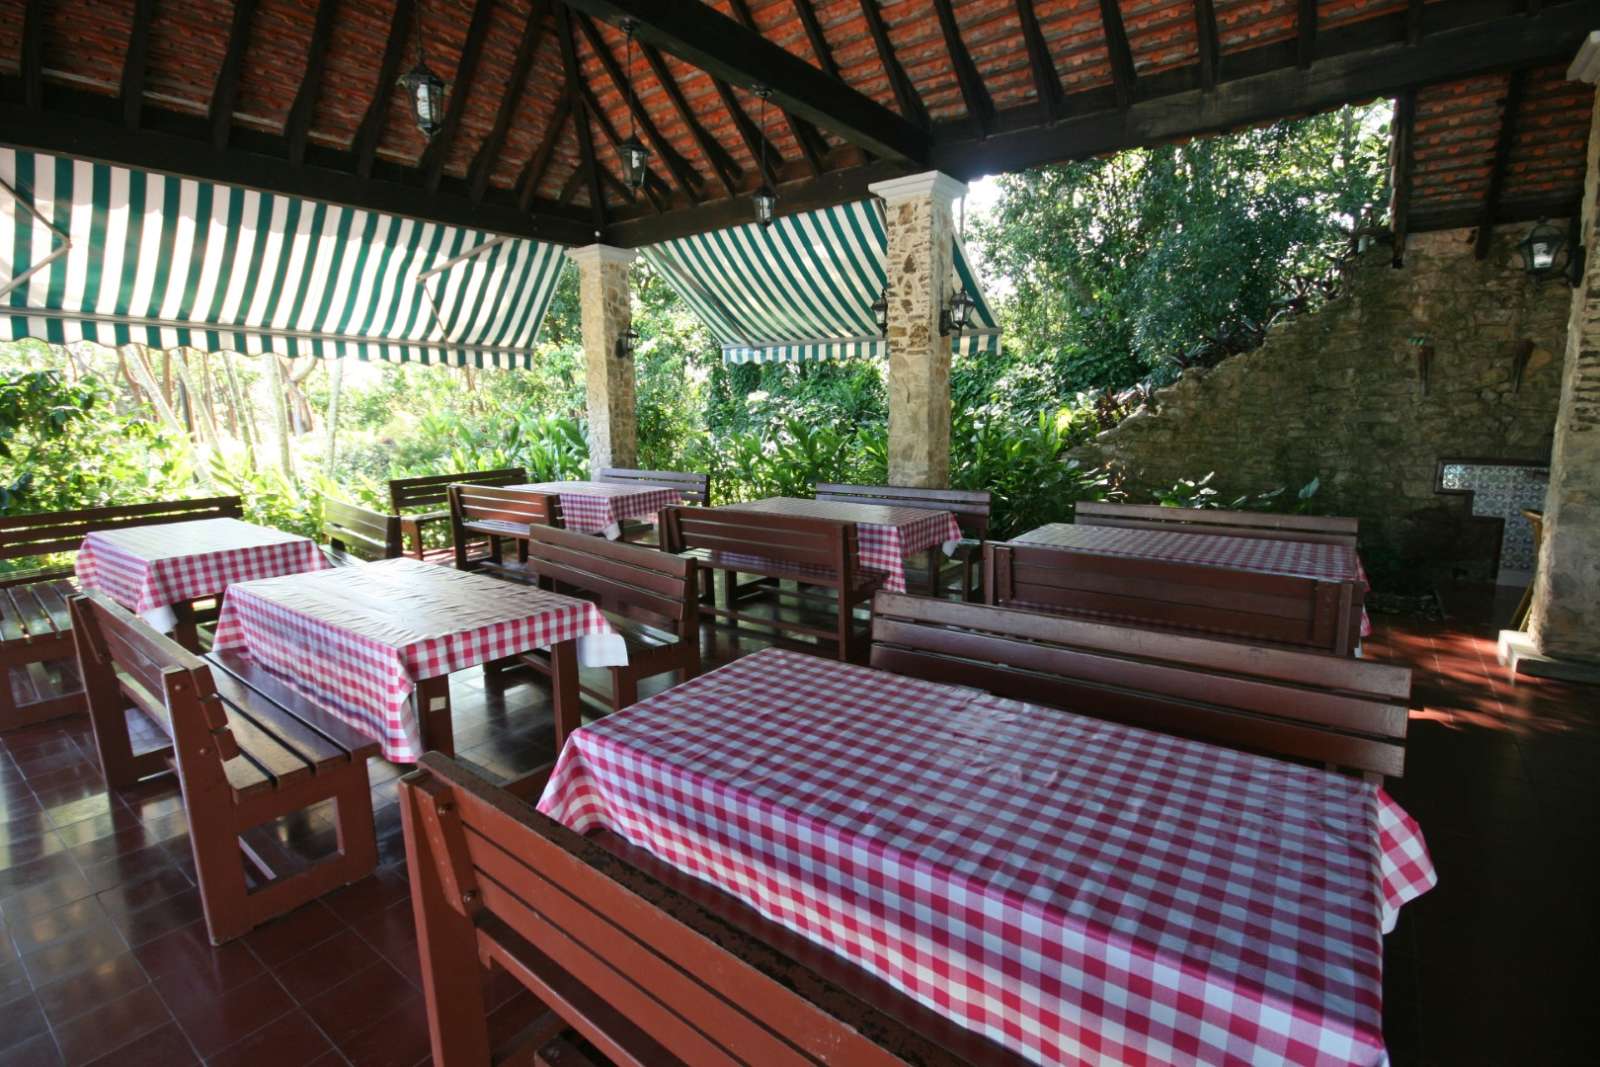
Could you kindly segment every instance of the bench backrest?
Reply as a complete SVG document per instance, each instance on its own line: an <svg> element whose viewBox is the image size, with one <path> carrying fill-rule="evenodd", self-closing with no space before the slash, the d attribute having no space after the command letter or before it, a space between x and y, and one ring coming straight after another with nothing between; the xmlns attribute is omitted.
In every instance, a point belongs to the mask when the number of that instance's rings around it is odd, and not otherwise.
<svg viewBox="0 0 1600 1067"><path fill-rule="evenodd" d="M118 710L129 701L170 736L181 761L191 764L179 770L187 778L199 772L214 780L223 779L222 764L240 754L225 710L217 693L208 664L101 593L87 593L71 598L74 638L81 675L90 701L117 701ZM194 763L215 764L215 771L200 771Z"/></svg>
<svg viewBox="0 0 1600 1067"><path fill-rule="evenodd" d="M986 1044L975 1035L949 1036L954 1029L880 982L808 958L788 940L770 936L738 902L715 899L596 840L576 834L449 757L429 752L399 785L409 876L419 921L424 984L435 1063L491 1063L490 1039L482 998L458 982L481 960L496 962L525 985L611 1063L784 1066L825 1063L863 1065L1019 1062L1008 1055L967 1056L951 1050Z"/></svg>
<svg viewBox="0 0 1600 1067"><path fill-rule="evenodd" d="M1350 655L1359 637L1362 590L1359 583L1229 569L1184 562L1085 553L1062 547L1011 542L984 545L984 590L986 604L1073 616L1096 617L1132 625L1205 632L1342 655Z"/></svg>
<svg viewBox="0 0 1600 1067"><path fill-rule="evenodd" d="M1075 507L1075 522L1079 524L1192 531L1233 536L1338 544L1355 548L1360 520L1351 517L1294 515L1231 510L1088 502L1080 502Z"/></svg>
<svg viewBox="0 0 1600 1067"><path fill-rule="evenodd" d="M531 525L527 543L527 566L545 580L582 591L608 610L665 628L682 637L698 640L698 592L696 560L655 549L552 527Z"/></svg>
<svg viewBox="0 0 1600 1067"><path fill-rule="evenodd" d="M479 522L558 526L562 525L560 502L558 495L522 490L515 490L471 484L457 484L447 487L453 527L459 528Z"/></svg>
<svg viewBox="0 0 1600 1067"><path fill-rule="evenodd" d="M858 543L856 524L827 519L738 510L734 508L687 508L675 506L661 509L662 547L671 553L700 550L757 558L771 563L815 569L819 583L850 586L857 571Z"/></svg>
<svg viewBox="0 0 1600 1067"><path fill-rule="evenodd" d="M144 525L218 518L242 518L242 500L237 495L189 500L162 501L141 504L117 505L78 510L0 517L0 559L13 559L76 551L87 533Z"/></svg>
<svg viewBox="0 0 1600 1067"><path fill-rule="evenodd" d="M685 502L706 506L709 502L709 475L700 473L660 471L608 467L599 469L597 480L603 483L614 483L656 485L671 487L679 490Z"/></svg>
<svg viewBox="0 0 1600 1067"><path fill-rule="evenodd" d="M449 485L460 483L479 485L502 486L528 483L528 478L523 467L497 469L415 477L389 480L388 485L392 511L399 515L412 509L437 508L447 502Z"/></svg>
<svg viewBox="0 0 1600 1067"><path fill-rule="evenodd" d="M327 498L323 502L322 533L334 551L368 559L383 559L396 558L403 554L400 519L398 515L386 515L348 502Z"/></svg>
<svg viewBox="0 0 1600 1067"><path fill-rule="evenodd" d="M890 486L869 486L834 483L818 483L815 488L815 499L828 501L871 504L948 511L954 514L964 537L980 540L987 538L992 508L990 492L985 490L964 490Z"/></svg>
<svg viewBox="0 0 1600 1067"><path fill-rule="evenodd" d="M1403 774L1411 671L1404 667L1070 619L994 607L879 593L874 601L872 665L918 678L972 686L1001 695L1115 721L1291 759L1319 762L1372 776Z"/></svg>

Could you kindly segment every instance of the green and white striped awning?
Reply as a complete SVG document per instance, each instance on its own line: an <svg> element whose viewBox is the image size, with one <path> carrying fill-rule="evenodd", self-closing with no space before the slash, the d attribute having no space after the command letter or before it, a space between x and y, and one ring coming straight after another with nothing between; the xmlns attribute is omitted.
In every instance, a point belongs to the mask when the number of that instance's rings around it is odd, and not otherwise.
<svg viewBox="0 0 1600 1067"><path fill-rule="evenodd" d="M870 199L831 208L781 217L767 228L751 224L660 243L641 250L645 259L699 315L722 345L724 362L732 363L836 359L886 356L886 342L878 334L872 309L886 282L887 234L882 201ZM975 326L952 340L953 351L970 354L999 352L1000 334L994 313L980 289L959 238L955 241L952 283L964 287L975 303Z"/></svg>
<svg viewBox="0 0 1600 1067"><path fill-rule="evenodd" d="M109 345L136 342L162 348L179 347L490 367L525 367L566 258L557 246L320 202L0 147L0 339L38 338L61 344L86 339Z"/></svg>

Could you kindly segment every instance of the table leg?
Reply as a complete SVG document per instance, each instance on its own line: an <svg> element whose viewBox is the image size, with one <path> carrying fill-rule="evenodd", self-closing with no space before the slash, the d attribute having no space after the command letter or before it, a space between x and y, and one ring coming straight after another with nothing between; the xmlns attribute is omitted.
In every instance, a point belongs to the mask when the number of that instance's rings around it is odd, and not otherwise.
<svg viewBox="0 0 1600 1067"><path fill-rule="evenodd" d="M555 729L555 752L559 755L569 734L582 724L582 713L575 640L568 640L556 643L550 647L553 713Z"/></svg>
<svg viewBox="0 0 1600 1067"><path fill-rule="evenodd" d="M172 606L176 622L173 632L173 637L176 642L186 649L197 654L201 652L196 614L193 601L183 601Z"/></svg>
<svg viewBox="0 0 1600 1067"><path fill-rule="evenodd" d="M452 725L448 675L442 675L418 681L413 695L425 751L436 751L448 756L455 756Z"/></svg>

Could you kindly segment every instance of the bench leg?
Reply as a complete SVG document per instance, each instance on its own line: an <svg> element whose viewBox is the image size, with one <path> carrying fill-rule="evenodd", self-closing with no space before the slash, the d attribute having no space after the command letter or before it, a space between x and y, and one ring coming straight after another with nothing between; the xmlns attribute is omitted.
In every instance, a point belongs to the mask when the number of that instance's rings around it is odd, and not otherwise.
<svg viewBox="0 0 1600 1067"><path fill-rule="evenodd" d="M100 665L84 663L82 668L89 715L104 778L110 787L129 787L153 769L149 755L137 756L133 752L124 699L114 674Z"/></svg>
<svg viewBox="0 0 1600 1067"><path fill-rule="evenodd" d="M455 755L448 674L418 681L413 693L425 750L437 751L450 756Z"/></svg>
<svg viewBox="0 0 1600 1067"><path fill-rule="evenodd" d="M637 676L624 668L612 668L610 672L612 680L612 711L620 711L638 701Z"/></svg>
<svg viewBox="0 0 1600 1067"><path fill-rule="evenodd" d="M848 662L851 658L851 636L853 629L853 614L847 590L841 585L837 592L838 628L837 632L838 650L838 659L842 662Z"/></svg>

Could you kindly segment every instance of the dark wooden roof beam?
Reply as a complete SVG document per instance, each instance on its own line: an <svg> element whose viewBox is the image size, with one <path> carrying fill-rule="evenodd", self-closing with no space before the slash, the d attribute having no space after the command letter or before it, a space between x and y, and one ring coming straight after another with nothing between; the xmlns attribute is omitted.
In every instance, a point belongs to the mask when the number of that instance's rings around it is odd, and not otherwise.
<svg viewBox="0 0 1600 1067"><path fill-rule="evenodd" d="M285 134L290 162L296 165L303 164L309 129L320 90L327 49L339 7L339 0L320 0L307 53L307 65L285 124Z"/></svg>
<svg viewBox="0 0 1600 1067"><path fill-rule="evenodd" d="M585 84L580 87L580 95L588 113L606 141L620 157L620 148L625 139L598 102L591 89ZM671 186L652 169L647 169L642 190L658 212L663 211L671 196ZM619 179L611 183L622 195L623 200L633 199L632 191ZM609 170L601 165L601 179L609 177Z"/></svg>
<svg viewBox="0 0 1600 1067"><path fill-rule="evenodd" d="M1101 17L1118 107L1125 109L1131 105L1135 88L1136 72L1119 5L1119 0L1100 0Z"/></svg>
<svg viewBox="0 0 1600 1067"><path fill-rule="evenodd" d="M774 105L878 156L920 164L926 161L930 145L925 131L865 95L853 89L732 18L703 3L678 0L567 0L568 6L615 23L625 17L637 20L637 37L679 57L718 78L746 87L768 86Z"/></svg>
<svg viewBox="0 0 1600 1067"><path fill-rule="evenodd" d="M700 200L699 191L705 184L704 178L690 166L669 139L662 134L647 110L640 102L630 80L629 72L624 72L594 22L581 14L573 18L616 90L623 98L634 120L674 179L680 191L690 203Z"/></svg>
<svg viewBox="0 0 1600 1067"><path fill-rule="evenodd" d="M587 101L581 91L585 84L576 57L576 48L568 6L558 5L556 11L558 34L566 83L574 96L574 120L580 151L579 170L583 172L588 185L591 213L597 237L606 227L607 212L600 179L600 170L594 146Z"/></svg>
<svg viewBox="0 0 1600 1067"><path fill-rule="evenodd" d="M1517 121L1525 79L1523 71L1515 70L1509 75L1489 181L1479 219L1474 247L1475 259L1482 260L1487 257L1510 156L1516 133Z"/></svg>
<svg viewBox="0 0 1600 1067"><path fill-rule="evenodd" d="M1318 22L1318 9L1317 0L1298 0L1296 35L1297 65L1302 69L1309 68L1315 57L1317 44Z"/></svg>
<svg viewBox="0 0 1600 1067"><path fill-rule="evenodd" d="M572 111L572 94L570 85L564 83L555 108L546 126L542 140L524 167L518 179L518 205L524 210L528 209L539 185L548 169L550 161Z"/></svg>
<svg viewBox="0 0 1600 1067"><path fill-rule="evenodd" d="M150 31L156 0L135 0L128 45L124 58L119 97L122 103L124 124L130 129L138 129L143 105L145 78L147 66Z"/></svg>
<svg viewBox="0 0 1600 1067"><path fill-rule="evenodd" d="M705 128L684 96L665 59L659 50L650 45L640 43L640 51L653 75L673 106L680 120L689 131L729 196L736 196L738 183L742 176L742 171L729 153Z"/></svg>
<svg viewBox="0 0 1600 1067"><path fill-rule="evenodd" d="M534 58L544 35L549 8L549 0L534 0L513 59L513 66L490 133L481 144L469 168L468 177L469 197L476 202L482 200L513 120L522 102Z"/></svg>
<svg viewBox="0 0 1600 1067"><path fill-rule="evenodd" d="M411 24L414 14L415 0L397 0L386 41L373 98L367 108L353 140L356 173L363 178L372 173L377 148L381 139L389 108L389 101L399 76Z"/></svg>
<svg viewBox="0 0 1600 1067"><path fill-rule="evenodd" d="M950 0L933 0L941 29L968 115L977 127L980 136L985 135L994 116L994 105L980 74L960 35L960 28L953 11Z"/></svg>
<svg viewBox="0 0 1600 1067"><path fill-rule="evenodd" d="M43 108L43 62L45 27L45 0L28 0L23 17L19 66L23 90L23 102L28 109L36 111Z"/></svg>
<svg viewBox="0 0 1600 1067"><path fill-rule="evenodd" d="M1054 122L1062 114L1063 91L1057 70L1035 13L1033 0L1015 0L1016 12L1022 29L1036 95L1048 121Z"/></svg>
<svg viewBox="0 0 1600 1067"><path fill-rule="evenodd" d="M213 88L208 113L213 147L221 151L227 147L232 125L233 115L244 58L250 37L251 25L257 6L257 0L235 0L231 27L225 55Z"/></svg>
<svg viewBox="0 0 1600 1067"><path fill-rule="evenodd" d="M494 0L476 0L458 64L454 84L450 86L443 122L428 144L418 165L424 176L424 186L431 192L439 187L445 165L455 140L476 75L490 24Z"/></svg>
<svg viewBox="0 0 1600 1067"><path fill-rule="evenodd" d="M901 115L921 129L926 129L931 122L922 100L900 63L881 13L878 0L859 0L859 6L895 96Z"/></svg>
<svg viewBox="0 0 1600 1067"><path fill-rule="evenodd" d="M1201 89L1208 91L1214 88L1217 82L1220 57L1216 17L1213 0L1194 0L1199 73Z"/></svg>
<svg viewBox="0 0 1600 1067"><path fill-rule="evenodd" d="M781 154L744 110L731 86L721 79L713 78L713 83L727 112L732 118L751 157L759 168L764 158L767 167L761 179L774 186L778 183L784 160Z"/></svg>
<svg viewBox="0 0 1600 1067"><path fill-rule="evenodd" d="M779 109L813 177L823 171L822 158L826 151L826 144L814 125L778 104ZM735 18L746 30L760 36L760 31L746 0L728 0Z"/></svg>
<svg viewBox="0 0 1600 1067"><path fill-rule="evenodd" d="M841 78L841 73L817 17L811 0L792 0L793 6L805 30L809 43L821 69L836 79Z"/></svg>
<svg viewBox="0 0 1600 1067"><path fill-rule="evenodd" d="M1420 42L1425 31L1425 0L1407 0L1406 25L1406 39L1408 45L1414 46Z"/></svg>

